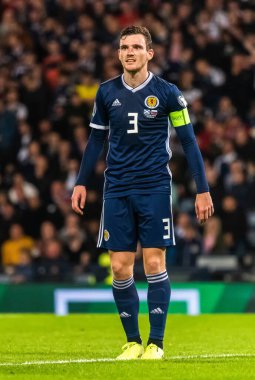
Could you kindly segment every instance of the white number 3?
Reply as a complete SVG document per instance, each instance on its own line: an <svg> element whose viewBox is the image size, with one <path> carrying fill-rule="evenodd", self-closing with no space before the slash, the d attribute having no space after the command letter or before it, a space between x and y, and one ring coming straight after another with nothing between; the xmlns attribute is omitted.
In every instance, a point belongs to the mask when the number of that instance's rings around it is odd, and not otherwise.
<svg viewBox="0 0 255 380"><path fill-rule="evenodd" d="M129 117L133 118L129 120L129 124L133 125L135 127L132 129L128 129L127 132L129 134L134 133L138 133L138 113L128 113L128 117Z"/></svg>
<svg viewBox="0 0 255 380"><path fill-rule="evenodd" d="M170 237L170 219L168 218L164 218L166 219L162 219L164 226L164 230L168 232L167 233L166 235L163 235L163 239L169 239Z"/></svg>

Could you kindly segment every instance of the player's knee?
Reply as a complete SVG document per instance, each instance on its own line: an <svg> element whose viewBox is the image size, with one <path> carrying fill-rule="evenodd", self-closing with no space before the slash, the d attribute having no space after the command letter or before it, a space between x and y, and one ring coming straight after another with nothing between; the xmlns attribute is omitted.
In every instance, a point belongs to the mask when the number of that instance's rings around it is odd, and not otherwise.
<svg viewBox="0 0 255 380"><path fill-rule="evenodd" d="M123 280L127 279L132 276L132 270L121 262L115 262L111 264L112 274L113 272L113 277L117 280Z"/></svg>
<svg viewBox="0 0 255 380"><path fill-rule="evenodd" d="M162 263L160 259L156 257L155 258L151 258L145 261L145 270L146 274L156 274L162 271Z"/></svg>

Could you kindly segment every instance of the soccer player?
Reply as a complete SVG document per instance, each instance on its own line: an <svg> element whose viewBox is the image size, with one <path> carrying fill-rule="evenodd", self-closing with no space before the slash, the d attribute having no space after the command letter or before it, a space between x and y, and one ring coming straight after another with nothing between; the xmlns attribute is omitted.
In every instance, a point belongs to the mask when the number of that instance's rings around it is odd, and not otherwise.
<svg viewBox="0 0 255 380"><path fill-rule="evenodd" d="M202 224L213 214L213 205L207 183L202 157L196 141L187 108L187 104L182 94L176 86L148 72L148 63L154 55L150 33L144 26L129 26L121 32L118 54L123 68L123 74L101 84L97 93L91 123L92 130L82 160L72 198L72 209L82 215L86 198L86 185L101 152L105 141L108 136L109 146L105 175L104 196L98 242L98 247L104 247L109 251L113 276L113 296L128 340L117 359L160 359L164 356L163 341L170 296L170 286L165 261L166 247L175 244L171 203L171 174L168 164L171 154L169 146L170 129L171 125L175 129L183 147L197 190L195 205L196 217ZM140 337L138 322L139 300L133 277L133 270L138 239L142 247L144 268L148 283L148 301L150 328L149 338L145 352Z"/></svg>

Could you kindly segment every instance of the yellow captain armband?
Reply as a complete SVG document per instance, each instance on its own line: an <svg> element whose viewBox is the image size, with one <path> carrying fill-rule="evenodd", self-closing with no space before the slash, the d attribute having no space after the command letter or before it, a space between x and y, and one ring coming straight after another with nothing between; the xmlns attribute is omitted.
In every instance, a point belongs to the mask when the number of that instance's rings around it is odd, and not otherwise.
<svg viewBox="0 0 255 380"><path fill-rule="evenodd" d="M185 108L179 111L175 111L170 113L169 115L171 122L173 126L174 127L178 127L189 124L190 123L190 119L189 114L187 108Z"/></svg>

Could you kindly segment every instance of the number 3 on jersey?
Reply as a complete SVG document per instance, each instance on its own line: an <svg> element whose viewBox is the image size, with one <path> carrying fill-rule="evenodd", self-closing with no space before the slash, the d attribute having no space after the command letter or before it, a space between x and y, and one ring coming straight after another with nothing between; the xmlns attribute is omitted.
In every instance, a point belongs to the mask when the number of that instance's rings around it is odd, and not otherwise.
<svg viewBox="0 0 255 380"><path fill-rule="evenodd" d="M134 133L138 133L138 113L128 113L128 117L130 118L129 120L129 124L132 125L133 125L133 129L128 129L127 132L129 134Z"/></svg>

